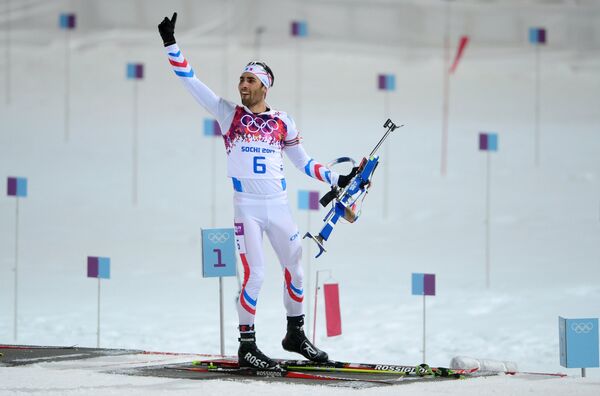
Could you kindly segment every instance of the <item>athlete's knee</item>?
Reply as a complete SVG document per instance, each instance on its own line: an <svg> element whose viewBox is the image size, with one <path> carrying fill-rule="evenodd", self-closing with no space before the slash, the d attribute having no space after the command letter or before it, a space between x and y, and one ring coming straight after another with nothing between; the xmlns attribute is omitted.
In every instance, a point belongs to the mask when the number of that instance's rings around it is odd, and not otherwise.
<svg viewBox="0 0 600 396"><path fill-rule="evenodd" d="M248 274L243 278L247 279L245 284L246 288L254 292L258 293L264 281L264 271L261 269L255 269Z"/></svg>
<svg viewBox="0 0 600 396"><path fill-rule="evenodd" d="M284 268L285 268L289 271L293 278L302 277L303 275L301 262L302 256L302 247L300 243L296 244L293 244L290 248L288 257L287 262L283 263Z"/></svg>
<svg viewBox="0 0 600 396"><path fill-rule="evenodd" d="M296 243L294 243L290 248L290 265L300 264L302 257L302 246L300 242Z"/></svg>

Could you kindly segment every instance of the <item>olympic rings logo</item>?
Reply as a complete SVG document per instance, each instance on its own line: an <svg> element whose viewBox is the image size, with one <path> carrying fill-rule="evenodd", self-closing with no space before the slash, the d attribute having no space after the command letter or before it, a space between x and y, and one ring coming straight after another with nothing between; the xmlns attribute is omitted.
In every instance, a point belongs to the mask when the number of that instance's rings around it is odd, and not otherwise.
<svg viewBox="0 0 600 396"><path fill-rule="evenodd" d="M576 322L578 323L573 323L571 324L571 328L575 333L579 334L583 333L586 334L590 332L593 328L594 327L592 323L590 322Z"/></svg>
<svg viewBox="0 0 600 396"><path fill-rule="evenodd" d="M260 131L264 134L270 135L275 131L279 129L279 124L273 119L264 120L261 118L255 118L247 114L241 117L241 124L251 133L256 133Z"/></svg>
<svg viewBox="0 0 600 396"><path fill-rule="evenodd" d="M211 233L208 235L208 239L214 244L219 243L224 243L228 240L230 236L228 233L223 233L217 232L215 233Z"/></svg>

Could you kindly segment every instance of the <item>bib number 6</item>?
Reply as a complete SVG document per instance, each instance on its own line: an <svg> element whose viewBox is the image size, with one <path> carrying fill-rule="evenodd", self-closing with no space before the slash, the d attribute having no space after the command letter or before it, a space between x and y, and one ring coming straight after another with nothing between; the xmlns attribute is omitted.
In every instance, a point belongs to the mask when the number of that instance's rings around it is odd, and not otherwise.
<svg viewBox="0 0 600 396"><path fill-rule="evenodd" d="M253 169L254 173L259 174L265 174L266 172L266 164L264 163L265 157L263 156L256 156L254 157L253 158Z"/></svg>

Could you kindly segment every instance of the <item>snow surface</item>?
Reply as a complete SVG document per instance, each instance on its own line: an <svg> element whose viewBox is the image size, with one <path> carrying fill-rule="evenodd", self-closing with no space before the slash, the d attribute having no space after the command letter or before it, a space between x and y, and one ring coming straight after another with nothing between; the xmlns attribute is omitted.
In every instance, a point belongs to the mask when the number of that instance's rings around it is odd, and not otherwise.
<svg viewBox="0 0 600 396"><path fill-rule="evenodd" d="M437 295L427 299L427 362L445 366L456 354L515 362L522 371L567 372L569 378L502 377L363 390L360 394L494 394L597 395L600 391L599 369L588 369L588 379L577 378L580 370L560 367L558 352L558 317L600 317L600 76L600 53L547 48L541 50L541 165L534 165L534 50L527 45L495 50L475 45L469 47L451 82L448 175L440 176L442 48L369 48L351 43L321 43L316 39L297 45L291 41L259 49L276 74L276 83L269 95L270 105L291 112L300 126L308 154L324 162L346 154L361 159L382 136L385 94L374 89L378 73L396 73L397 91L388 95L392 119L407 126L395 132L382 152L382 163L358 224L337 226L324 257L309 262L312 283L317 270L329 269L340 286L343 336L325 337L323 306L319 304L316 343L337 360L410 364L422 361L422 298L410 295L411 272L436 273ZM0 105L0 176L28 177L29 197L19 200L19 338L13 339L13 311L15 247L15 198L0 196L0 343L96 346L97 281L86 277L86 256L111 257L111 279L101 285L101 347L194 353L219 353L218 281L201 277L200 228L211 226L211 191L217 195L215 227L232 226L231 183L226 177L222 143L203 137L202 122L207 115L185 91L171 71L154 25L141 30L74 31L71 42L70 136L65 142L64 121L65 33L49 27L41 32L12 29L12 102ZM246 382L197 381L112 375L70 366L60 367L42 363L28 367L0 368L0 393L89 394L229 394L256 391L262 394L346 394L348 389ZM219 94L236 100L236 75L256 49L232 40L226 47L193 31L178 35L179 44L198 75ZM292 357L279 346L285 330L279 265L266 241L267 272L256 321L260 349L273 357ZM485 202L486 154L476 150L479 131L498 132L500 151L491 155L491 289L485 287ZM297 211L297 189L327 190L286 163L290 202L301 230L318 231L324 210L318 214ZM131 162L134 88L139 96L140 203L134 208L131 197ZM235 278L224 279L226 355L236 353ZM126 62L144 62L146 78L139 83L125 79ZM383 214L385 168L391 205L388 217ZM172 7L148 8L158 22ZM216 186L211 186L213 149L216 154ZM302 79L301 106L296 103L298 76Z"/></svg>
<svg viewBox="0 0 600 396"><path fill-rule="evenodd" d="M25 367L13 369L0 369L4 372L12 370L19 372L3 374L0 391L8 393L21 394L70 395L81 394L117 395L121 394L132 395L189 395L193 394L230 395L253 393L267 396L280 395L284 392L289 392L295 395L346 395L350 394L371 395L409 395L413 394L426 395L451 394L470 395L494 395L513 396L534 393L553 395L566 394L578 396L597 394L598 382L590 379L571 378L546 380L498 377L473 379L466 381L456 381L399 385L381 388L372 388L356 390L342 387L337 388L294 384L269 384L261 382L241 381L225 381L213 380L203 381L162 378L137 377L124 375L105 374L78 369L58 370L50 370L40 367Z"/></svg>
<svg viewBox="0 0 600 396"><path fill-rule="evenodd" d="M105 374L73 368L62 370L49 370L42 367L20 367L12 369L0 369L3 374L0 392L19 394L69 395L84 394L115 395L161 395L165 394L184 395L190 394L231 395L253 393L267 396L280 395L284 392L289 392L295 395L346 395L351 394L370 395L436 395L441 394L480 395L494 395L513 396L531 393L554 395L592 395L597 393L599 382L588 378L543 379L494 377L432 383L422 383L356 390L342 387L337 388L294 384L269 384L261 382L243 381L227 381L213 380L203 381L162 378L138 377L125 375ZM11 370L19 373L12 374Z"/></svg>

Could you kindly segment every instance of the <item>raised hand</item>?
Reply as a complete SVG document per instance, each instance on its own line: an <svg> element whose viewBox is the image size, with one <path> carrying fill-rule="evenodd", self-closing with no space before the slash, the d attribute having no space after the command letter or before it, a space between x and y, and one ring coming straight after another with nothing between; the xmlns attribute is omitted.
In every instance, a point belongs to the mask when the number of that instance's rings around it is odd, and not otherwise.
<svg viewBox="0 0 600 396"><path fill-rule="evenodd" d="M158 29L162 39L165 47L176 43L174 35L175 26L177 18L177 12L174 12L172 17L169 21L169 17L165 17L162 22L158 25Z"/></svg>

